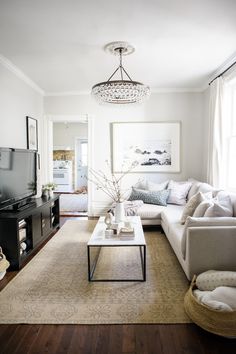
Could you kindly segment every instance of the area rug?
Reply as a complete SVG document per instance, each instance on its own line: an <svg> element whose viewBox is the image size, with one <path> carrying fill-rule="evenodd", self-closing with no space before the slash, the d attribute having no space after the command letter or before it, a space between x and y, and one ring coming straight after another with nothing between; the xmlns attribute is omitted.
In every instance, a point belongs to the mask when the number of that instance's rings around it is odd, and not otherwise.
<svg viewBox="0 0 236 354"><path fill-rule="evenodd" d="M145 231L145 236L147 244L147 282L114 282L110 283L102 282L90 283L87 279L87 242L94 228L96 221L88 221L68 220L59 231L44 247L17 275L0 293L0 323L57 324L138 324L190 323L190 321L184 311L183 302L184 295L188 287L188 282L164 234L157 231ZM133 248L111 248L105 249L101 256L95 276L111 276L114 270L120 276L137 275L140 268L140 258Z"/></svg>

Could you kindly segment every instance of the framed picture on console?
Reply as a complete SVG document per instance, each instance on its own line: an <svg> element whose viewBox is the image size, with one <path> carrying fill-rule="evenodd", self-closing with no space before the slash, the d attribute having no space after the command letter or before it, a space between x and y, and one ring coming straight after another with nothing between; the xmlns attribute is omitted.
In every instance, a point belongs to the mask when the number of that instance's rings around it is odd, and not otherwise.
<svg viewBox="0 0 236 354"><path fill-rule="evenodd" d="M38 150L38 124L37 120L31 117L27 116L26 118L27 136L27 149L36 150Z"/></svg>
<svg viewBox="0 0 236 354"><path fill-rule="evenodd" d="M113 172L118 173L128 170L133 162L137 162L137 167L130 172L154 172L177 173L181 171L180 150L181 123L177 121L164 122L130 122L124 123L122 122L112 123L112 164Z"/></svg>

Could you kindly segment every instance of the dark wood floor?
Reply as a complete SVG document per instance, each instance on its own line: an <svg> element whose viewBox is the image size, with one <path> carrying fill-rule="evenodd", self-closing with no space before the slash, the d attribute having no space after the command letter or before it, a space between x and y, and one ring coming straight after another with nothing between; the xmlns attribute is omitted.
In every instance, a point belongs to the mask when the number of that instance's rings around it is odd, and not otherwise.
<svg viewBox="0 0 236 354"><path fill-rule="evenodd" d="M236 340L223 338L213 335L202 330L194 324L183 324L181 325L0 325L0 354L29 353L51 354L58 353L65 353L88 354L92 353L105 354L168 354L236 354ZM0 283L0 290L14 277L17 272L9 272L6 276ZM62 218L62 224L69 218Z"/></svg>

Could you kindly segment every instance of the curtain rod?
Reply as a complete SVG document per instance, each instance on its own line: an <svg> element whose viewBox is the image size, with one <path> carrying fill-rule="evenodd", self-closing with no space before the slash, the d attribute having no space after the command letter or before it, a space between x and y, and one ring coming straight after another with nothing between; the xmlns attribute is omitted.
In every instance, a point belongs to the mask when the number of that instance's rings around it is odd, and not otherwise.
<svg viewBox="0 0 236 354"><path fill-rule="evenodd" d="M223 75L225 73L232 67L236 64L236 61L234 61L231 65L217 76L213 79L212 79L209 84L210 86L212 82Z"/></svg>

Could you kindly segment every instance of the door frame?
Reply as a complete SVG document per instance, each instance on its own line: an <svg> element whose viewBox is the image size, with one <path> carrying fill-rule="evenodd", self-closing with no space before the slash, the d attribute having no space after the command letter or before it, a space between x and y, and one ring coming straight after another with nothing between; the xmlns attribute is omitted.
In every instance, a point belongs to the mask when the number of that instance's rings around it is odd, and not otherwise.
<svg viewBox="0 0 236 354"><path fill-rule="evenodd" d="M84 114L82 115L45 115L43 121L43 137L44 135L42 154L42 183L48 183L49 181L53 181L53 123L58 122L79 123L87 123L88 127L88 134L87 138L88 144L88 170L93 167L93 159L92 157L94 152L93 145L94 138L93 136L94 128L93 130L94 122L94 115ZM91 181L88 178L88 215L92 215L92 210L93 190Z"/></svg>
<svg viewBox="0 0 236 354"><path fill-rule="evenodd" d="M82 142L87 142L88 145L88 137L84 138L79 137L75 137L75 164L74 168L75 184L74 188L76 187L77 181L77 176L78 178L77 174L78 158L78 145ZM88 182L87 180L87 184L88 186ZM88 160L88 155L87 158Z"/></svg>

